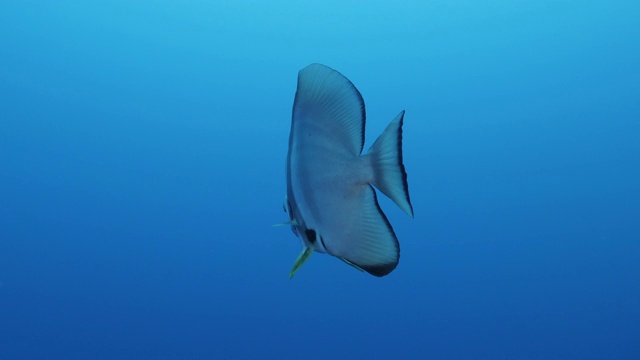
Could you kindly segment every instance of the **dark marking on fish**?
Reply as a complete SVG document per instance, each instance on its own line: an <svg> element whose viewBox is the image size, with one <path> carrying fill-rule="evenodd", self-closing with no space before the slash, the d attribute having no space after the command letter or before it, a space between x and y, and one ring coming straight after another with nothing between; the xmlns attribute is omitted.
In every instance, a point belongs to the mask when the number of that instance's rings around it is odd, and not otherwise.
<svg viewBox="0 0 640 360"><path fill-rule="evenodd" d="M305 232L306 237L309 242L309 243L314 244L316 241L316 233L314 230L310 229L306 229Z"/></svg>

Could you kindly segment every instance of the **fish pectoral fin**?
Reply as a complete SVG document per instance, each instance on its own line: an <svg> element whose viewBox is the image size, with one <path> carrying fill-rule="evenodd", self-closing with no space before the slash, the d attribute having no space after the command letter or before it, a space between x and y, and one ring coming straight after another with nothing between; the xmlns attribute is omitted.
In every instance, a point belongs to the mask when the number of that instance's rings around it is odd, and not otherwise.
<svg viewBox="0 0 640 360"><path fill-rule="evenodd" d="M273 227L288 226L298 226L298 223L295 219L290 221L282 223L279 223L272 225Z"/></svg>
<svg viewBox="0 0 640 360"><path fill-rule="evenodd" d="M313 252L313 249L306 247L305 246L303 250L300 254L294 263L292 270L290 272L290 280L294 275L305 262L306 262Z"/></svg>

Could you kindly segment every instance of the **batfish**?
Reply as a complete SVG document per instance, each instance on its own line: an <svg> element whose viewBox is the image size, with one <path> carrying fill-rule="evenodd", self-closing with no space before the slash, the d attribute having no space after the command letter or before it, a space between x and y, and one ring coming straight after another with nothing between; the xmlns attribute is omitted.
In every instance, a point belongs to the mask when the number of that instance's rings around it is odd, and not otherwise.
<svg viewBox="0 0 640 360"><path fill-rule="evenodd" d="M314 251L330 254L358 269L379 277L385 276L395 269L399 261L400 250L398 240L390 223L378 204L375 187L399 206L407 214L413 218L413 211L409 196L407 178L402 155L402 130L404 111L399 112L367 152L363 154L365 123L365 106L362 96L353 84L339 72L320 64L311 64L299 72L293 109L286 166L287 189L284 208L290 220L282 225L288 225L300 239L303 248L290 273L291 278Z"/></svg>

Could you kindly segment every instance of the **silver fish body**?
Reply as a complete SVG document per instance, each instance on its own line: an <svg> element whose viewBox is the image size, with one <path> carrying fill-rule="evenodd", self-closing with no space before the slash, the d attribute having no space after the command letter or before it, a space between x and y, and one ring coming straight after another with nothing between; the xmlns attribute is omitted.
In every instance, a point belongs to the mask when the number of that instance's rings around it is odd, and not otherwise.
<svg viewBox="0 0 640 360"><path fill-rule="evenodd" d="M406 174L402 159L402 135L403 111L391 122L366 153L362 154L364 143L365 113L364 101L355 86L339 72L320 64L311 64L300 71L293 109L286 168L287 193L284 205L293 231L301 240L303 250L290 274L291 278L314 251L330 254L357 268L376 276L387 275L396 268L399 260L399 244L392 227L378 204L375 187L394 201L404 212L413 217L413 210L410 202Z"/></svg>

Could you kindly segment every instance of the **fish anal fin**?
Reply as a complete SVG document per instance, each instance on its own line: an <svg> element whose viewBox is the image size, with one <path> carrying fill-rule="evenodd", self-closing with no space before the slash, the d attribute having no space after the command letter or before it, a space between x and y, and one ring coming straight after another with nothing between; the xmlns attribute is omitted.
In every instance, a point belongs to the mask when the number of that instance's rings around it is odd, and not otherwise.
<svg viewBox="0 0 640 360"><path fill-rule="evenodd" d="M339 203L341 214L329 219L330 226L325 227L323 232L325 248L329 254L340 258L347 263L379 277L386 275L393 271L398 264L400 253L399 243L388 220L378 205L376 194L372 185L368 184L358 188L352 195Z"/></svg>

